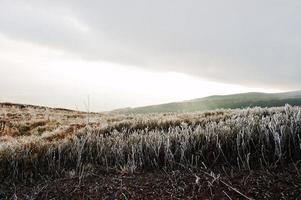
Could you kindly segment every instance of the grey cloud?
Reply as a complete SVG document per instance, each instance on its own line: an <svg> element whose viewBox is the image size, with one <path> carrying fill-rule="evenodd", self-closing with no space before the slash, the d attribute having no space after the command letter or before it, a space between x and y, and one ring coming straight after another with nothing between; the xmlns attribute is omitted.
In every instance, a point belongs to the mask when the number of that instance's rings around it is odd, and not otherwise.
<svg viewBox="0 0 301 200"><path fill-rule="evenodd" d="M159 1L134 0L130 1L117 0L107 1L66 1L32 1L2 1L0 8L0 32L7 36L61 49L74 53L87 59L102 59L123 64L135 65L152 70L163 70L183 72L204 78L224 82L290 89L295 89L301 86L301 61L300 57L301 53L301 2L297 0L269 0L263 1L259 0L245 1L236 0L222 1L179 0L169 1L165 0ZM76 20L90 30L86 32L70 22L68 18Z"/></svg>

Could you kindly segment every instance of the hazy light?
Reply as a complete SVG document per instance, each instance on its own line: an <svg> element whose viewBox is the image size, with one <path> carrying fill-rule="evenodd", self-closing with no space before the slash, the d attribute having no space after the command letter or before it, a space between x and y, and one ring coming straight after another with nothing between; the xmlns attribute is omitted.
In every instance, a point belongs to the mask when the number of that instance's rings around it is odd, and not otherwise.
<svg viewBox="0 0 301 200"><path fill-rule="evenodd" d="M225 94L252 91L268 91L268 90L257 88L251 88L235 85L225 84L203 80L185 74L170 72L153 72L141 69L134 66L126 66L100 61L87 61L66 53L60 50L43 47L20 41L14 41L0 36L0 87L1 97L0 101L10 101L15 102L46 105L51 106L85 110L85 102L89 94L91 101L91 110L97 111L108 110L124 107L140 106L174 101L178 101L218 94Z"/></svg>

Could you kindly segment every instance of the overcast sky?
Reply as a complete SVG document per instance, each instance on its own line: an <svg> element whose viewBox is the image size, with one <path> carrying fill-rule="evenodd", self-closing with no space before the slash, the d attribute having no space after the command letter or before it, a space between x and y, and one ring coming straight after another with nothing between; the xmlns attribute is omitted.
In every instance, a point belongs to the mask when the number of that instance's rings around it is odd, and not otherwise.
<svg viewBox="0 0 301 200"><path fill-rule="evenodd" d="M36 0L0 0L0 101L5 101L84 109L88 94L91 100L91 108L96 111L109 110L122 107L137 106L189 99L215 94L224 94L253 91L274 92L301 89L301 0L250 0L246 1L236 0L147 0L113 0L107 1L97 0L93 1L57 0L48 1Z"/></svg>

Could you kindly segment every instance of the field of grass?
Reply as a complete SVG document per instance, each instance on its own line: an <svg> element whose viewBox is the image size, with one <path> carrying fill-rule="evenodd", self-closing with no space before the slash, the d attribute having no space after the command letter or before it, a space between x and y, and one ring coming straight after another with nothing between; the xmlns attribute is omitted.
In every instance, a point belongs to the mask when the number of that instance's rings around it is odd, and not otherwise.
<svg viewBox="0 0 301 200"><path fill-rule="evenodd" d="M265 108L228 109L195 113L128 114L112 114L88 113L41 107L0 104L0 198L7 199L13 198L22 199L138 199L145 198L182 199L270 199L274 198L297 199L301 194L301 162L301 108L296 106ZM159 182L162 187L155 187Z"/></svg>

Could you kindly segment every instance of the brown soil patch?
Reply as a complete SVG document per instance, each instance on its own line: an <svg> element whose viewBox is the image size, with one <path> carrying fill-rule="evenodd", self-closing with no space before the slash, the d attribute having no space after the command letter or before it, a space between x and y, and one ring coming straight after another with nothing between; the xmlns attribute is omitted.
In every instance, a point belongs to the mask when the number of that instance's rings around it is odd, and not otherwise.
<svg viewBox="0 0 301 200"><path fill-rule="evenodd" d="M193 172L180 170L166 173L164 171L154 172L148 172L131 175L112 174L102 175L92 175L82 178L77 177L50 181L40 181L33 184L18 184L13 187L10 185L2 185L2 194L0 191L0 197L5 198L17 197L17 199L73 199L77 200L86 199L247 199L246 197L253 199L301 199L301 178L295 170L272 172L257 170L257 171L233 173L232 175L223 173L219 177L216 173L214 178L201 172Z"/></svg>

